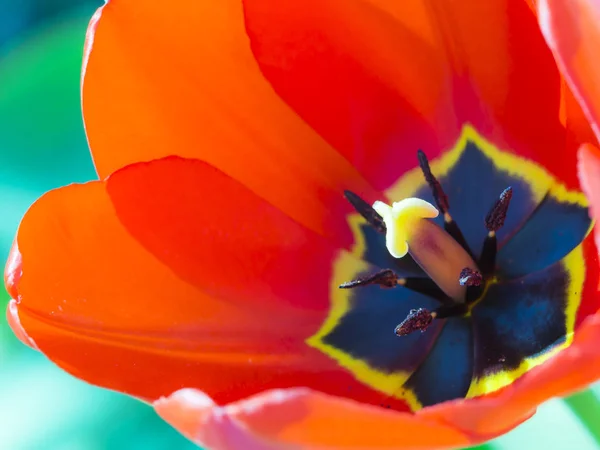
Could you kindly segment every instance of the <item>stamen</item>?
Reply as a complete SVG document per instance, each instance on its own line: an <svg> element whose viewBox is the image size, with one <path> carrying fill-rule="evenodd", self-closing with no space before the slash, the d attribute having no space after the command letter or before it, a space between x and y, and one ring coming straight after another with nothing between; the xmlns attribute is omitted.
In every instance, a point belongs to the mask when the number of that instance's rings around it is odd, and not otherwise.
<svg viewBox="0 0 600 450"><path fill-rule="evenodd" d="M418 330L424 332L429 326L436 316L436 312L431 312L424 308L410 310L408 315L395 329L395 334L398 336L404 336Z"/></svg>
<svg viewBox="0 0 600 450"><path fill-rule="evenodd" d="M423 277L417 277L401 278L390 269L385 269L371 275L354 280L342 283L339 287L341 289L351 289L363 286L376 284L383 288L392 288L400 286L436 299L442 303L447 304L451 304L452 300L440 289L434 281L429 278Z"/></svg>
<svg viewBox="0 0 600 450"><path fill-rule="evenodd" d="M415 198L409 198L395 203L391 207L381 202L375 202L373 207L383 218L386 224L386 245L391 255L397 258L402 258L408 251L412 257L438 286L443 291L456 302L465 302L466 287L457 283L461 270L466 267L476 270L477 266L469 254L445 231L433 222L427 219L437 216L438 212L432 205L423 200Z"/></svg>
<svg viewBox="0 0 600 450"><path fill-rule="evenodd" d="M357 212L363 216L371 226L373 226L375 230L382 234L386 232L386 226L384 222L382 217L373 209L374 208L356 194L350 191L344 190L344 195L349 202L350 202Z"/></svg>
<svg viewBox="0 0 600 450"><path fill-rule="evenodd" d="M397 275L390 269L384 269L370 276L343 283L338 287L342 289L346 289L369 285L376 284L380 285L381 287L390 288L396 287L399 283L399 279Z"/></svg>
<svg viewBox="0 0 600 450"><path fill-rule="evenodd" d="M491 275L495 269L495 265L497 249L497 240L496 233L504 224L512 195L512 188L508 187L502 192L485 218L485 225L488 230L488 233L485 239L479 261L479 266L484 277Z"/></svg>
<svg viewBox="0 0 600 450"><path fill-rule="evenodd" d="M403 278L399 279L398 284L413 291L426 295L439 301L445 304L452 304L453 300L443 291L440 288L431 278L423 278L411 277L409 278Z"/></svg>
<svg viewBox="0 0 600 450"><path fill-rule="evenodd" d="M425 308L414 309L410 310L408 315L395 329L395 334L399 336L404 336L418 330L424 332L430 325L434 319L442 319L464 315L468 310L468 306L464 304L455 304L451 305L444 305L431 312Z"/></svg>
<svg viewBox="0 0 600 450"><path fill-rule="evenodd" d="M504 224L512 195L512 187L507 187L500 195L499 199L494 204L492 208L485 218L485 224L488 231L496 233Z"/></svg>
<svg viewBox="0 0 600 450"><path fill-rule="evenodd" d="M443 305L433 311L432 314L435 314L435 319L443 319L451 317L461 316L467 313L469 308L466 304L455 304L451 305Z"/></svg>
<svg viewBox="0 0 600 450"><path fill-rule="evenodd" d="M479 266L484 277L486 277L492 274L494 270L495 266L497 250L497 240L496 235L494 231L489 231L484 241L479 262Z"/></svg>
<svg viewBox="0 0 600 450"><path fill-rule="evenodd" d="M472 257L473 255L458 225L453 219L449 212L449 202L448 197L437 179L433 174L431 170L427 156L422 150L418 150L417 155L420 167L423 173L425 179L430 188L431 188L435 203L437 207L443 215L444 219L444 228Z"/></svg>
<svg viewBox="0 0 600 450"><path fill-rule="evenodd" d="M481 286L483 279L482 274L478 271L471 269L467 267L462 270L459 277L459 284L462 286Z"/></svg>
<svg viewBox="0 0 600 450"><path fill-rule="evenodd" d="M447 214L449 207L448 197L445 193L441 185L434 175L432 174L427 156L422 150L418 150L417 155L420 167L427 183L431 188L436 205L442 214Z"/></svg>

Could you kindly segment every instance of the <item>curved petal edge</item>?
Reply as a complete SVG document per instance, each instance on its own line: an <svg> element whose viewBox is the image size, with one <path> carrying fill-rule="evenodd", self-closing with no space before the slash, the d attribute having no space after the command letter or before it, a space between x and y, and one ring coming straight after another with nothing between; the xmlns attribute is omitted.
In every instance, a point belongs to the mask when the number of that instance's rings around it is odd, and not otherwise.
<svg viewBox="0 0 600 450"><path fill-rule="evenodd" d="M11 299L8 304L6 313L7 321L11 329L17 338L23 343L33 349L39 351L38 347L34 340L29 336L21 324L21 322L18 313L17 300Z"/></svg>
<svg viewBox="0 0 600 450"><path fill-rule="evenodd" d="M330 449L350 446L355 449L379 448L384 449L450 449L472 444L463 433L439 422L408 413L398 413L381 408L362 405L356 402L331 396L305 388L293 388L267 391L243 400L223 406L218 406L203 392L193 389L183 389L153 403L159 415L184 435L199 445L222 449L239 448L240 442L248 449L284 448L288 445L293 448Z"/></svg>
<svg viewBox="0 0 600 450"><path fill-rule="evenodd" d="M537 5L538 9L538 18L541 29L548 45L553 53L558 66L582 108L597 138L600 139L600 69L596 61L597 49L600 44L600 3L593 0L539 0Z"/></svg>

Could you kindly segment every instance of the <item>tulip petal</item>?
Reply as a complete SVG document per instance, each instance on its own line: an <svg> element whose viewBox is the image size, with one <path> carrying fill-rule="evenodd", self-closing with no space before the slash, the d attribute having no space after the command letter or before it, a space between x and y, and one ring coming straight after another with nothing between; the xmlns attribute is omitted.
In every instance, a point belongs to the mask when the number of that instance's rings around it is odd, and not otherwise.
<svg viewBox="0 0 600 450"><path fill-rule="evenodd" d="M600 149L590 144L583 144L579 150L578 157L578 171L582 187L590 203L589 209L591 217L598 223L600 220ZM596 227L596 246L600 250L600 233Z"/></svg>
<svg viewBox="0 0 600 450"><path fill-rule="evenodd" d="M231 176L302 224L346 246L351 244L349 234L343 232L344 214L351 210L341 193L348 188L372 202L383 197L366 183L360 174L282 101L263 78L251 53L244 27L241 3L235 0L211 1L178 0L166 9L161 2L111 0L94 15L88 31L82 86L83 110L87 135L98 173L102 178L127 164L175 155L204 160Z"/></svg>
<svg viewBox="0 0 600 450"><path fill-rule="evenodd" d="M201 161L173 157L129 166L111 175L106 181L70 186L46 194L32 206L21 223L17 239L22 256L22 277L15 286L19 323L44 354L71 373L90 382L147 399L155 399L184 386L201 387L219 401L230 401L268 388L304 385L370 402L381 402L386 396L362 385L336 363L304 342L320 328L330 308L331 266L339 252L326 239L303 227L223 173ZM348 255L349 264L360 264Z"/></svg>
<svg viewBox="0 0 600 450"><path fill-rule="evenodd" d="M525 0L528 5L534 14L537 12L537 0Z"/></svg>
<svg viewBox="0 0 600 450"><path fill-rule="evenodd" d="M600 139L600 68L597 63L597 50L600 45L600 4L593 0L574 0L570 1L554 0L538 0L538 13L541 29L568 83L582 107L598 139Z"/></svg>
<svg viewBox="0 0 600 450"><path fill-rule="evenodd" d="M567 82L561 76L561 103L560 120L564 125L567 133L566 140L566 150L571 151L577 149L582 142L591 142L596 139L588 121L583 112L581 107L576 99ZM538 11L538 0L525 0L532 11L537 17Z"/></svg>
<svg viewBox="0 0 600 450"><path fill-rule="evenodd" d="M572 152L563 152L566 136L559 119L561 78L529 7L523 1L497 0L481 2L450 1L440 2L373 0L359 2L306 0L301 2L272 2L268 0L244 0L247 27L254 53L266 78L289 105L358 168L377 189L387 188L409 167L415 151L420 148L432 157L453 145L463 125L470 123L484 136L502 148L508 148L523 157L536 160L572 186L577 184Z"/></svg>
<svg viewBox="0 0 600 450"><path fill-rule="evenodd" d="M235 450L239 449L256 450L263 450L276 447L268 444L262 439L247 429L238 421L229 415L220 413L220 409L209 396L200 391L187 388L178 391L166 398L162 398L154 402L155 411L164 419L190 440L204 447L222 450Z"/></svg>
<svg viewBox="0 0 600 450"><path fill-rule="evenodd" d="M562 99L563 111L561 121L564 121L567 134L567 138L566 149L574 153L582 143L589 142L597 142L596 137L587 118L573 92L568 85L568 83L563 79Z"/></svg>
<svg viewBox="0 0 600 450"><path fill-rule="evenodd" d="M586 258L590 264L598 264L599 257L598 254L600 247L600 231L597 226L600 221L600 148L590 144L585 144L580 147L578 154L578 171L582 189L585 193L589 202L589 214L596 224L593 231L593 235L588 236L587 241L588 241ZM589 301L583 304L587 309L587 314L594 314L600 307L600 296L596 290L596 286L598 286L598 274L590 282L595 282L587 296L596 301ZM584 293L584 301L586 296Z"/></svg>
<svg viewBox="0 0 600 450"><path fill-rule="evenodd" d="M305 389L292 389L268 391L242 401L221 407L214 405L206 395L199 391L185 389L155 403L156 410L163 418L189 438L200 445L207 446L225 444L222 448L234 448L234 442L244 442L245 448L254 449L277 448L294 448L329 449L350 447L354 449L414 449L427 450L462 447L469 444L469 440L461 433L434 420L423 420L417 415L393 412L380 408L370 407Z"/></svg>

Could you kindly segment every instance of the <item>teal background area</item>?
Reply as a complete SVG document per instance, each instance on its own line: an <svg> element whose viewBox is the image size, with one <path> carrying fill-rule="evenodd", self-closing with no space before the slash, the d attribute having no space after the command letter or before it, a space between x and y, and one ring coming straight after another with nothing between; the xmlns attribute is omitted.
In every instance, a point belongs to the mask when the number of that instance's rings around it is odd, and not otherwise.
<svg viewBox="0 0 600 450"><path fill-rule="evenodd" d="M79 83L82 49L86 25L98 2L19 0L0 0L0 259L5 260L20 219L30 204L45 191L74 182L90 180L96 177L87 147L80 112ZM159 419L150 407L120 394L93 387L64 373L39 354L21 344L12 334L2 313L0 319L0 448L8 450L93 450L158 449L181 450L196 448ZM535 417L514 431L480 448L499 449L591 450L600 448L600 388L596 387L565 400L554 400L542 406ZM0 290L0 307L5 307L9 295Z"/></svg>

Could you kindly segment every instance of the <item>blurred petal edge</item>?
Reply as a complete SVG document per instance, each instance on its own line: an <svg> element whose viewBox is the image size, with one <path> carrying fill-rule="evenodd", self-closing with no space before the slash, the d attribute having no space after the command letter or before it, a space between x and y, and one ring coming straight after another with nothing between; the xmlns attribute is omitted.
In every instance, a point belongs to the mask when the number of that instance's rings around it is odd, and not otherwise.
<svg viewBox="0 0 600 450"><path fill-rule="evenodd" d="M34 340L30 337L22 326L18 313L17 300L11 299L8 304L6 313L7 321L11 329L17 338L23 343L31 348L35 350L39 350Z"/></svg>
<svg viewBox="0 0 600 450"><path fill-rule="evenodd" d="M600 219L600 149L590 144L585 144L580 147L578 154L578 172L581 185L590 203L590 214L592 218L597 221ZM600 245L600 234L596 228L596 246Z"/></svg>
<svg viewBox="0 0 600 450"><path fill-rule="evenodd" d="M9 295L13 298L17 298L18 292L17 285L22 275L22 256L19 250L16 239L15 239L10 251L5 268L4 276L5 288Z"/></svg>
<svg viewBox="0 0 600 450"><path fill-rule="evenodd" d="M241 401L222 406L215 405L209 397L197 390L183 389L154 403L157 413L187 437L197 443L211 448L228 449L238 448L243 443L246 449L285 448L289 446L296 448L327 449L350 447L357 449L375 448L420 449L437 449L462 447L470 443L466 435L435 420L424 419L418 415L394 412L375 407L368 407L352 401L338 398L303 388L267 391Z"/></svg>
<svg viewBox="0 0 600 450"><path fill-rule="evenodd" d="M539 0L538 5L538 16L542 32L553 53L558 65L575 95L588 119L598 139L600 136L600 67L597 63L597 49L600 44L600 2L593 0Z"/></svg>

